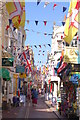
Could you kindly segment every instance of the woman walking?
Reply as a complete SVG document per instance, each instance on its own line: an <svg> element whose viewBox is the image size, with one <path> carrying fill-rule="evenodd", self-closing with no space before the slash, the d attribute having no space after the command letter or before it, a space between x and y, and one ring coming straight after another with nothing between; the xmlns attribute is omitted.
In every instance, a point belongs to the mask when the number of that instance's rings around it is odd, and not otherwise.
<svg viewBox="0 0 80 120"><path fill-rule="evenodd" d="M38 93L35 87L34 89L33 87L32 92L32 103L34 107L37 103L38 95Z"/></svg>

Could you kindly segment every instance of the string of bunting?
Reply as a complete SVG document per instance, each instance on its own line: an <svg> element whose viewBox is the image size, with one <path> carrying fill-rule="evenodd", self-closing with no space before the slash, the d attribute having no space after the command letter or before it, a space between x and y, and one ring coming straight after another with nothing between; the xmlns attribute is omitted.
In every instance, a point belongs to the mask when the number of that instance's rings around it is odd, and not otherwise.
<svg viewBox="0 0 80 120"><path fill-rule="evenodd" d="M52 33L45 33L47 32L43 33L38 31L34 31L33 29L29 30L28 28L24 29L29 32L29 31L32 32L36 32L38 34L44 34L45 36L49 35L47 36L52 36Z"/></svg>
<svg viewBox="0 0 80 120"><path fill-rule="evenodd" d="M12 50L14 50L14 54L11 55L15 56L15 51L17 50L17 54L21 53L19 51L21 48L18 46L13 46L14 49ZM42 48L43 45L46 49L46 47L48 45L50 47L52 46L50 44L44 44L42 45L32 45L36 48L39 48L37 47ZM2 44L2 49L6 50L8 53L8 48L11 48L12 46L8 46L5 48ZM42 56L43 55L44 56L45 51L43 50ZM40 49L38 55L42 55L40 53L41 51ZM32 46L28 46L31 47L32 49ZM24 46L21 47L24 48ZM27 49L27 46L26 47ZM17 48L17 47L18 47L19 48ZM11 53L10 52L10 54L11 54Z"/></svg>
<svg viewBox="0 0 80 120"><path fill-rule="evenodd" d="M45 3L44 3L44 8L46 8L48 4L49 6L50 2L47 1L45 1ZM37 0L37 7L40 4L41 0ZM53 5L53 11L55 7L58 6L58 4L54 3L54 5ZM67 8L63 6L63 12L65 12ZM53 1L54 2L54 1Z"/></svg>

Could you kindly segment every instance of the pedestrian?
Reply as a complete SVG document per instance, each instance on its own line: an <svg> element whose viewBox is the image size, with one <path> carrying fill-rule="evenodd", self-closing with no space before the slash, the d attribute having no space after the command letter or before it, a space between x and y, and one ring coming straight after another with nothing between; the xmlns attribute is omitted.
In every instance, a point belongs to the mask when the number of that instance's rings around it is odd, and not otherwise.
<svg viewBox="0 0 80 120"><path fill-rule="evenodd" d="M37 103L38 96L38 92L37 92L36 88L33 88L32 93L32 103L34 107Z"/></svg>
<svg viewBox="0 0 80 120"><path fill-rule="evenodd" d="M59 113L61 116L61 102L59 102Z"/></svg>

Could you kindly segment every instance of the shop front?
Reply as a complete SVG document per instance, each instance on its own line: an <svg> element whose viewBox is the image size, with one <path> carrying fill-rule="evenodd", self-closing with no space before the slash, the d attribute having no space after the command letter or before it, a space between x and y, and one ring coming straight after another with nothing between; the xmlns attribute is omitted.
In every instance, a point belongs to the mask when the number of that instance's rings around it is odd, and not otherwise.
<svg viewBox="0 0 80 120"><path fill-rule="evenodd" d="M9 86L9 82L11 82L11 79L10 74L7 68L3 68L1 69L0 70L0 77L2 81L2 109L7 109L8 98L9 92L8 94L9 89L8 91Z"/></svg>

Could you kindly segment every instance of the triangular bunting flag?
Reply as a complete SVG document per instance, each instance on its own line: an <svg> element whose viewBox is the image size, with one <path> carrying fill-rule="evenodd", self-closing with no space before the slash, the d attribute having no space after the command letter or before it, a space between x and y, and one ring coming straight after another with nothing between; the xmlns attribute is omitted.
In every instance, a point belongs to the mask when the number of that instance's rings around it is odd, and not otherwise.
<svg viewBox="0 0 80 120"><path fill-rule="evenodd" d="M37 0L37 5L40 5L38 4L42 1L41 0Z"/></svg>
<svg viewBox="0 0 80 120"><path fill-rule="evenodd" d="M19 50L20 50L20 48L16 49Z"/></svg>
<svg viewBox="0 0 80 120"><path fill-rule="evenodd" d="M7 31L9 29L9 25L7 25L6 28Z"/></svg>
<svg viewBox="0 0 80 120"><path fill-rule="evenodd" d="M49 3L50 2L45 2L44 7L45 8Z"/></svg>
<svg viewBox="0 0 80 120"><path fill-rule="evenodd" d="M49 43L48 45L51 47L51 45Z"/></svg>
<svg viewBox="0 0 80 120"><path fill-rule="evenodd" d="M36 44L35 46L34 44L35 48L37 48Z"/></svg>
<svg viewBox="0 0 80 120"><path fill-rule="evenodd" d="M45 52L44 50L43 52Z"/></svg>
<svg viewBox="0 0 80 120"><path fill-rule="evenodd" d="M41 48L41 45L38 46Z"/></svg>
<svg viewBox="0 0 80 120"><path fill-rule="evenodd" d="M14 27L13 30L14 31L17 29Z"/></svg>
<svg viewBox="0 0 80 120"><path fill-rule="evenodd" d="M65 13L64 20L62 21L66 21L66 15Z"/></svg>
<svg viewBox="0 0 80 120"><path fill-rule="evenodd" d="M35 21L36 25L38 25L38 21Z"/></svg>
<svg viewBox="0 0 80 120"><path fill-rule="evenodd" d="M38 55L40 55L39 53Z"/></svg>
<svg viewBox="0 0 80 120"><path fill-rule="evenodd" d="M27 24L29 24L29 20L27 20Z"/></svg>
<svg viewBox="0 0 80 120"><path fill-rule="evenodd" d="M28 31L30 30L28 29L24 29Z"/></svg>
<svg viewBox="0 0 80 120"><path fill-rule="evenodd" d="M67 8L65 7L63 7L63 12L65 12Z"/></svg>
<svg viewBox="0 0 80 120"><path fill-rule="evenodd" d="M45 47L46 47L45 43L44 46Z"/></svg>
<svg viewBox="0 0 80 120"><path fill-rule="evenodd" d="M65 24L65 22L62 22L63 27Z"/></svg>
<svg viewBox="0 0 80 120"><path fill-rule="evenodd" d="M12 20L10 18L9 21L9 26L12 24Z"/></svg>
<svg viewBox="0 0 80 120"><path fill-rule="evenodd" d="M47 33L44 33L44 35L47 35Z"/></svg>
<svg viewBox="0 0 80 120"><path fill-rule="evenodd" d="M49 34L47 35L51 35L53 34Z"/></svg>
<svg viewBox="0 0 80 120"><path fill-rule="evenodd" d="M43 56L45 55L43 54L42 54Z"/></svg>
<svg viewBox="0 0 80 120"><path fill-rule="evenodd" d="M45 26L46 26L47 21L43 21Z"/></svg>
<svg viewBox="0 0 80 120"><path fill-rule="evenodd" d="M41 50L38 51L41 52Z"/></svg>
<svg viewBox="0 0 80 120"><path fill-rule="evenodd" d="M53 9L54 11L54 9L57 5L58 4L54 4Z"/></svg>

